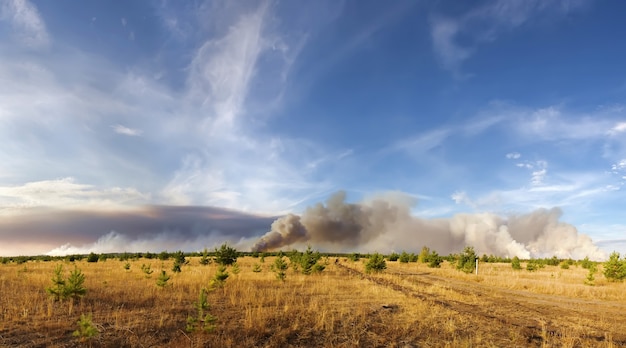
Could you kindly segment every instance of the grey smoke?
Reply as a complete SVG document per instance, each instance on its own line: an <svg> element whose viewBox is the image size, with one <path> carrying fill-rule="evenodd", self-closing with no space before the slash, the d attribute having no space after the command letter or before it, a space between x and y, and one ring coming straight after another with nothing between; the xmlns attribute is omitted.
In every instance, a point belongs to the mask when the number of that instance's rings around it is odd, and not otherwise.
<svg viewBox="0 0 626 348"><path fill-rule="evenodd" d="M63 210L44 208L31 208L20 214L0 219L0 255L12 256L17 255L51 254L56 255L96 252L136 252L172 250L194 251L228 242L234 245L241 243L247 245L268 227L277 218L256 215L223 208L202 206L145 206L132 209L115 211Z"/></svg>
<svg viewBox="0 0 626 348"><path fill-rule="evenodd" d="M490 213L458 214L446 219L423 219L412 215L410 211L416 201L400 193L392 193L370 199L357 204L345 202L345 192L338 192L329 198L326 204L317 204L305 210L302 216L291 214L280 218L272 223L271 229L252 246L253 251L277 250L285 247L309 244L326 251L418 251L425 245L443 254L459 252L466 246L474 246L479 254L490 254L506 257L552 257L581 259L587 256L599 260L606 258L605 253L597 247L587 235L581 234L570 224L559 221L562 214L560 208L538 209L527 214L503 217Z"/></svg>

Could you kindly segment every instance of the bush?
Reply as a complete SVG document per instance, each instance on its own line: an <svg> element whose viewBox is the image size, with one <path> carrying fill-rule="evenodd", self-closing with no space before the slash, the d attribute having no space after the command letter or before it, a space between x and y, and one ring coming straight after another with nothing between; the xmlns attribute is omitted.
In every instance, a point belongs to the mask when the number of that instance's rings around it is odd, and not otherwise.
<svg viewBox="0 0 626 348"><path fill-rule="evenodd" d="M189 262L187 262L184 254L182 251L178 251L174 253L174 263L172 269L173 273L180 273L181 271L181 266L185 265Z"/></svg>
<svg viewBox="0 0 626 348"><path fill-rule="evenodd" d="M369 258L365 265L365 269L366 273L379 273L384 271L387 267L386 262L384 256L378 253L373 253Z"/></svg>
<svg viewBox="0 0 626 348"><path fill-rule="evenodd" d="M475 269L475 264L477 257L473 247L467 246L464 250L459 256L457 260L456 269L462 271L466 273L472 273Z"/></svg>
<svg viewBox="0 0 626 348"><path fill-rule="evenodd" d="M74 337L78 337L81 343L91 339L92 337L96 336L99 332L95 326L92 321L92 315L90 314L86 316L83 313L77 323L79 327L78 330L74 331L73 334Z"/></svg>
<svg viewBox="0 0 626 348"><path fill-rule="evenodd" d="M202 253L200 261L198 262L202 265L206 265L210 264L211 260L209 256L208 250L205 247Z"/></svg>
<svg viewBox="0 0 626 348"><path fill-rule="evenodd" d="M595 278L594 276L597 271L597 268L595 264L591 264L590 268L589 266L589 271L584 282L584 284L591 286L594 286L595 284Z"/></svg>
<svg viewBox="0 0 626 348"><path fill-rule="evenodd" d="M394 252L388 256L388 260L392 262L394 262L398 260L400 256L400 255Z"/></svg>
<svg viewBox="0 0 626 348"><path fill-rule="evenodd" d="M288 265L284 260L282 256L280 256L276 258L274 263L271 267L272 271L276 273L277 280L284 281L286 277L286 270L288 269Z"/></svg>
<svg viewBox="0 0 626 348"><path fill-rule="evenodd" d="M229 277L229 273L226 270L226 266L222 265L220 265L215 275L211 281L209 285L213 288L218 287L223 287L227 278Z"/></svg>
<svg viewBox="0 0 626 348"><path fill-rule="evenodd" d="M399 260L402 263L408 263L411 259L410 255L405 251L403 251L399 257L398 261Z"/></svg>
<svg viewBox="0 0 626 348"><path fill-rule="evenodd" d="M441 263L443 262L443 258L439 256L437 252L433 250L426 258L425 261L427 264L429 268L440 268Z"/></svg>
<svg viewBox="0 0 626 348"><path fill-rule="evenodd" d="M207 333L213 331L215 328L215 322L217 318L210 314L204 312L209 310L210 306L207 300L207 289L201 289L198 300L195 304L196 312L197 310L196 316L188 316L187 320L186 331L189 332L193 332L199 329L200 330Z"/></svg>
<svg viewBox="0 0 626 348"><path fill-rule="evenodd" d="M526 266L526 270L529 271L535 271L543 267L543 264L540 263L536 260L530 259L532 260L529 260Z"/></svg>
<svg viewBox="0 0 626 348"><path fill-rule="evenodd" d="M53 286L46 288L46 290L57 302L66 298L65 289L65 284L66 282L63 276L63 266L59 264L56 268L55 266L54 275L52 279Z"/></svg>
<svg viewBox="0 0 626 348"><path fill-rule="evenodd" d="M99 258L100 257L96 254L92 252L88 255L87 260L87 262L92 263L98 262Z"/></svg>
<svg viewBox="0 0 626 348"><path fill-rule="evenodd" d="M167 274L165 270L162 270L160 275L159 276L156 281L156 285L161 288L163 288L167 286L167 282L170 280L170 276L168 275Z"/></svg>
<svg viewBox="0 0 626 348"><path fill-rule="evenodd" d="M151 270L151 266L149 263L148 265L142 264L141 268L142 272L146 274L146 278L149 278L150 276L153 272L152 268Z"/></svg>
<svg viewBox="0 0 626 348"><path fill-rule="evenodd" d="M324 270L326 268L322 265L319 265L318 262L322 256L318 252L314 252L309 245L306 251L299 255L299 265L303 274L308 275L314 272L318 273Z"/></svg>
<svg viewBox="0 0 626 348"><path fill-rule="evenodd" d="M595 263L591 261L590 260L588 257L585 257L581 262L580 260L581 267L584 269L589 269L593 266L595 266Z"/></svg>
<svg viewBox="0 0 626 348"><path fill-rule="evenodd" d="M216 254L215 260L218 264L226 266L231 265L236 262L237 258L238 258L239 254L236 249L229 247L227 243L221 245L220 249L215 249L215 256Z"/></svg>
<svg viewBox="0 0 626 348"><path fill-rule="evenodd" d="M513 269L516 270L521 270L522 268L520 262L520 260L516 255L512 260L511 264Z"/></svg>
<svg viewBox="0 0 626 348"><path fill-rule="evenodd" d="M610 281L619 282L623 281L626 276L626 260L620 260L620 254L614 251L610 256L608 261L604 263L604 270L603 275Z"/></svg>
<svg viewBox="0 0 626 348"><path fill-rule="evenodd" d="M430 250L428 247L424 246L421 250L421 251L418 257L418 262L422 263L426 263L428 262L428 258L430 254Z"/></svg>

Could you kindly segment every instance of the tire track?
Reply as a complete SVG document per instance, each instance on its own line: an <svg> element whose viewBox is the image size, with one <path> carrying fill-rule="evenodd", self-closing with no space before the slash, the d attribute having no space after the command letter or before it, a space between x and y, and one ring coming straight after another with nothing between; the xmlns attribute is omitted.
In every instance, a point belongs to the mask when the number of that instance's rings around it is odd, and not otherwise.
<svg viewBox="0 0 626 348"><path fill-rule="evenodd" d="M419 285L434 286L443 284L448 289L465 296L475 296L480 298L480 305L450 299L438 294L420 292L416 289L399 284L383 278L368 274L338 262L338 268L353 276L365 279L378 285L393 289L410 297L434 304L461 314L477 316L509 326L517 327L525 335L529 342L536 341L541 342L546 335L561 337L565 328L562 324L568 322L568 318L575 319L583 317L588 318L601 318L609 311L620 316L620 321L626 322L623 311L613 308L608 308L609 304L596 301L590 304L601 308L591 308L588 301L572 299L561 303L553 296L490 288L491 293L485 292L486 288L465 282L457 281L425 274L413 273L391 273L395 275L411 277L410 281ZM608 333L612 343L626 346L626 335L621 332L608 332L600 326L584 323L584 330L580 338L596 342L606 342ZM606 311L597 312L605 307ZM554 322L561 324L557 326Z"/></svg>

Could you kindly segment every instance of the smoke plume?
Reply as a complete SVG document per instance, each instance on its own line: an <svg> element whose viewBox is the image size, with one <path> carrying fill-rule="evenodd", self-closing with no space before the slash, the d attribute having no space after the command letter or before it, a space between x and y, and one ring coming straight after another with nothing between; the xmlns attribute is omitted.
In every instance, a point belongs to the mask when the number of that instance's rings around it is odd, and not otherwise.
<svg viewBox="0 0 626 348"><path fill-rule="evenodd" d="M606 258L605 253L597 247L587 235L581 234L572 225L559 221L562 213L559 208L539 209L527 214L502 217L492 213L458 214L446 219L423 219L411 215L410 210L416 200L399 193L391 193L355 204L345 202L345 192L338 192L329 198L325 205L320 203L306 209L302 216L290 214L273 221L270 230L251 247L253 251L277 250L284 247L311 244L323 250L344 252L359 251L419 251L423 245L444 254L459 252L466 246L473 246L479 254L492 254L497 256L526 258L537 257L552 257L581 259L587 257L598 260Z"/></svg>

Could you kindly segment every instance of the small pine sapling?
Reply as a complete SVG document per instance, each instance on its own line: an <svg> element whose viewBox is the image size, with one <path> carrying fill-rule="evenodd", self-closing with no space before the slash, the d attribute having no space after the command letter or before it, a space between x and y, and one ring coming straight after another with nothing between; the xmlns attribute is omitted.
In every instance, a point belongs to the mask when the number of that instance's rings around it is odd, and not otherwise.
<svg viewBox="0 0 626 348"><path fill-rule="evenodd" d="M85 277L81 270L75 267L75 269L71 272L69 277L67 279L65 287L66 296L74 299L78 299L86 294L87 290L84 286Z"/></svg>
<svg viewBox="0 0 626 348"><path fill-rule="evenodd" d="M229 273L226 270L226 266L222 265L221 264L218 268L217 272L214 277L210 282L210 287L212 288L216 288L223 287L227 278L229 277Z"/></svg>
<svg viewBox="0 0 626 348"><path fill-rule="evenodd" d="M146 274L146 278L149 278L153 272L152 268L151 270L151 266L149 263L148 265L142 264L141 269L144 274Z"/></svg>
<svg viewBox="0 0 626 348"><path fill-rule="evenodd" d="M272 268L272 271L276 273L277 280L284 281L286 277L286 270L288 269L288 265L285 261L282 256L276 258L274 263L271 268Z"/></svg>
<svg viewBox="0 0 626 348"><path fill-rule="evenodd" d="M95 325L93 324L92 319L92 314L87 315L81 314L80 318L77 323L79 327L76 331L73 332L73 336L79 338L80 342L84 343L85 342L96 336L99 332Z"/></svg>
<svg viewBox="0 0 626 348"><path fill-rule="evenodd" d="M161 288L164 288L166 285L167 287L167 283L170 279L170 276L168 275L167 274L165 270L162 270L156 281L156 285Z"/></svg>
<svg viewBox="0 0 626 348"><path fill-rule="evenodd" d="M124 267L124 269L128 271L129 269L130 271L131 264L127 262L128 263L125 263L123 267Z"/></svg>
<svg viewBox="0 0 626 348"><path fill-rule="evenodd" d="M198 300L195 304L196 312L197 310L196 316L188 316L187 320L186 331L189 332L193 332L199 329L200 330L207 333L211 332L216 328L215 321L218 319L209 313L204 313L209 310L210 306L207 300L207 290L203 288L200 292Z"/></svg>
<svg viewBox="0 0 626 348"><path fill-rule="evenodd" d="M235 275L239 274L240 272L240 268L239 266L236 262L232 264L231 268L231 272Z"/></svg>
<svg viewBox="0 0 626 348"><path fill-rule="evenodd" d="M589 271L584 282L584 284L591 286L594 286L595 284L595 273L597 272L597 268L595 263L593 263L588 267Z"/></svg>
<svg viewBox="0 0 626 348"><path fill-rule="evenodd" d="M65 288L66 282L63 276L63 266L60 264L55 267L54 271L54 275L52 279L53 286L46 288L46 291L53 297L55 301L60 301L66 298L66 292Z"/></svg>
<svg viewBox="0 0 626 348"><path fill-rule="evenodd" d="M210 264L211 260L209 256L208 250L205 248L204 248L202 253L201 258L199 262L200 264L205 266L209 264Z"/></svg>
<svg viewBox="0 0 626 348"><path fill-rule="evenodd" d="M254 265L252 269L253 272L258 273L262 271L261 265L257 263L255 264Z"/></svg>

